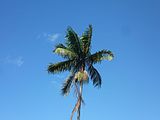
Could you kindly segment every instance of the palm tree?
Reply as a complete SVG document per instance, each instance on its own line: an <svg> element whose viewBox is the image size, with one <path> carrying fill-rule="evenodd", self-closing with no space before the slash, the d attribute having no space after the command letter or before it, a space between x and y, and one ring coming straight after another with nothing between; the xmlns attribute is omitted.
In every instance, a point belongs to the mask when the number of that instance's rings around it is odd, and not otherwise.
<svg viewBox="0 0 160 120"><path fill-rule="evenodd" d="M77 120L80 120L80 115L81 103L84 103L82 96L83 86L84 83L87 83L89 76L92 81L94 86L97 87L101 87L101 77L99 73L95 67L93 65L97 63L99 63L103 60L112 60L113 56L112 52L109 50L102 50L92 54L91 53L90 49L91 49L92 26L90 24L89 26L85 32L83 33L81 37L78 36L74 30L70 27L68 27L66 34L66 43L64 44L60 44L56 45L54 50L52 51L55 53L61 56L66 60L64 61L53 64L48 65L48 72L53 74L66 71L69 71L70 73L69 77L64 81L61 91L62 91L62 95L68 95L72 86L74 86L77 94L77 103L76 103L71 115L71 120L72 120L73 115L77 110Z"/></svg>

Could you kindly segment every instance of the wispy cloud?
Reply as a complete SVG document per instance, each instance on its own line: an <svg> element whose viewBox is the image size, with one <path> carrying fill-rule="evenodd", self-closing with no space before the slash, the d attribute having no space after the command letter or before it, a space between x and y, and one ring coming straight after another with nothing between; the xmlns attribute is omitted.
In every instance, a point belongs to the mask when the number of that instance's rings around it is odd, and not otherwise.
<svg viewBox="0 0 160 120"><path fill-rule="evenodd" d="M39 35L38 34L37 39L46 39L53 42L57 40L60 36L60 34L58 33L50 33L52 34L47 33L43 33Z"/></svg>
<svg viewBox="0 0 160 120"><path fill-rule="evenodd" d="M54 41L58 39L60 35L61 34L55 33L57 34L48 34L48 38L50 41Z"/></svg>
<svg viewBox="0 0 160 120"><path fill-rule="evenodd" d="M24 61L22 56L14 57L8 56L2 61L7 64L12 64L17 66L20 67L24 64Z"/></svg>

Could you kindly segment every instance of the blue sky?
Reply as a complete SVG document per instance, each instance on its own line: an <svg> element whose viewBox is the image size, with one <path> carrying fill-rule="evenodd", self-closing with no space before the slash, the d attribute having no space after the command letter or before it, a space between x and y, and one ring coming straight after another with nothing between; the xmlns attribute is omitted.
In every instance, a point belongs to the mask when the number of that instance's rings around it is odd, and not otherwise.
<svg viewBox="0 0 160 120"><path fill-rule="evenodd" d="M102 65L96 65L103 79L103 84L101 89L97 89L92 86L92 83L84 86L84 98L86 105L82 107L82 120L160 120L160 65L160 46L160 13L160 2L157 0L103 0L96 1L92 0L25 0L0 0L0 72L0 120L69 120L70 115L76 99L72 93L67 97L60 96L60 92L61 84L67 76L68 72L56 75L49 75L46 70L49 63L58 61L62 59L52 53L55 43L64 42L65 33L67 26L72 26L80 36L89 24L93 24L92 52L103 49L109 49L113 51L115 55L115 59L111 62L105 61L100 64Z"/></svg>

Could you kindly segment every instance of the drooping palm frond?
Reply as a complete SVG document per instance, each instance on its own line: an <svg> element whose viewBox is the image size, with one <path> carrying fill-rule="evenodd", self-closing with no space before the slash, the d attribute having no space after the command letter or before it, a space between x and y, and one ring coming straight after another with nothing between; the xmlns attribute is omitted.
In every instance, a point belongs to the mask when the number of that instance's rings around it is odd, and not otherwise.
<svg viewBox="0 0 160 120"><path fill-rule="evenodd" d="M109 61L113 59L113 57L114 57L112 52L108 50L103 50L99 51L89 56L90 57L86 58L94 64L98 62L101 62L103 60L109 60Z"/></svg>
<svg viewBox="0 0 160 120"><path fill-rule="evenodd" d="M74 74L72 73L66 80L63 84L62 89L61 88L62 95L68 95L70 91L71 85L74 79Z"/></svg>
<svg viewBox="0 0 160 120"><path fill-rule="evenodd" d="M71 27L68 27L66 36L66 40L67 38L66 43L67 47L73 51L78 54L81 54L82 51L80 47L79 37L78 36L75 32Z"/></svg>
<svg viewBox="0 0 160 120"><path fill-rule="evenodd" d="M93 67L94 66L90 64L88 68L88 71L92 81L93 81L93 85L96 87L99 86L97 87L101 87L101 83L102 83L101 77L97 70Z"/></svg>
<svg viewBox="0 0 160 120"><path fill-rule="evenodd" d="M93 26L89 25L88 29L83 33L81 38L80 39L81 44L81 48L84 54L86 55L90 54L91 43L92 31L92 27Z"/></svg>
<svg viewBox="0 0 160 120"><path fill-rule="evenodd" d="M72 65L74 64L74 60L66 60L68 61L59 62L55 64L50 64L48 67L48 71L49 73L53 73L53 74L65 71L69 70L67 71L71 70Z"/></svg>
<svg viewBox="0 0 160 120"><path fill-rule="evenodd" d="M72 59L76 57L77 55L72 51L62 44L58 44L57 46L56 44L54 51L53 52L63 57L63 58Z"/></svg>

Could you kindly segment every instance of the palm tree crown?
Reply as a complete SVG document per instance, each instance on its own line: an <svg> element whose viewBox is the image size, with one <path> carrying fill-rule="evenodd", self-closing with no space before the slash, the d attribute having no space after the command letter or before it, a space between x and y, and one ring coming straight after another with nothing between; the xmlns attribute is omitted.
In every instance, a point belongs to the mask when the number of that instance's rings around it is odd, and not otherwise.
<svg viewBox="0 0 160 120"><path fill-rule="evenodd" d="M83 33L81 37L78 36L74 30L70 27L68 27L66 35L66 43L64 44L60 44L56 45L54 50L52 51L55 53L61 56L66 60L64 61L53 64L50 64L48 67L48 72L53 74L66 71L70 71L71 74L69 76L64 82L61 90L63 95L67 95L68 94L73 83L80 85L80 83L83 83L87 81L90 75L91 80L93 81L93 85L96 87L101 87L101 77L99 73L93 65L102 61L103 60L112 60L113 56L112 52L110 50L106 50L104 49L92 54L91 53L91 43L92 31L92 27L90 24L89 26L85 32Z"/></svg>

